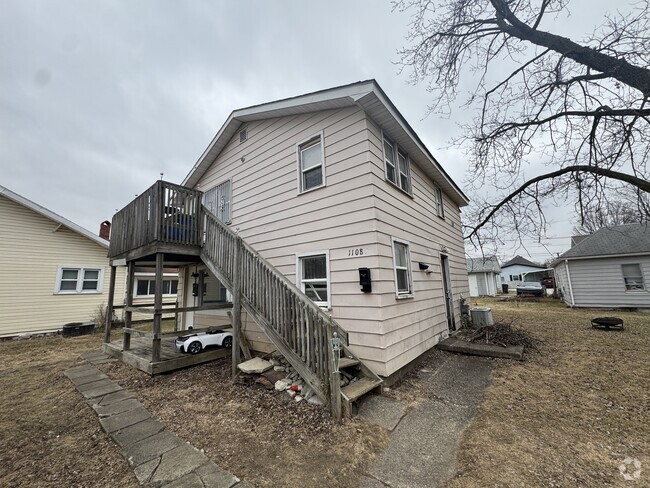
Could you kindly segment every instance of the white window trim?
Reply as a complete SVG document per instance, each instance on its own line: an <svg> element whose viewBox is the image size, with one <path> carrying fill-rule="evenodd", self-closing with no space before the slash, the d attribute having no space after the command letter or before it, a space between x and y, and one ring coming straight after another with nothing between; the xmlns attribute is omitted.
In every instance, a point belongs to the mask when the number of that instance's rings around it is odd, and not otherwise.
<svg viewBox="0 0 650 488"><path fill-rule="evenodd" d="M153 278L155 278L155 273L140 272L134 275L133 298L135 299L151 297L155 297L155 294L147 295L138 295L137 290L138 280L143 279L149 281ZM176 279L180 283L177 273L163 273L163 280L167 279L168 280ZM162 297L173 297L178 296L178 292L175 294L163 294Z"/></svg>
<svg viewBox="0 0 650 488"><path fill-rule="evenodd" d="M314 302L317 306L331 311L331 290L330 267L330 261L329 250L325 250L323 251L319 251L300 253L296 253L296 286L305 294L305 291L302 280L302 275L301 258L313 256L325 255L326 259L326 276L328 293L326 305L321 302Z"/></svg>
<svg viewBox="0 0 650 488"><path fill-rule="evenodd" d="M56 279L53 293L56 294L66 295L89 294L101 294L103 289L104 273L104 266L90 266L68 265L59 265L57 271ZM67 270L69 269L79 270L79 273L77 279L77 286L75 290L62 290L60 289L63 270ZM83 275L85 271L99 271L98 276L98 286L97 290L83 290Z"/></svg>
<svg viewBox="0 0 650 488"><path fill-rule="evenodd" d="M412 188L413 188L410 168L411 166L411 160L409 154L395 142L395 140L390 137L385 135L382 129L382 144L381 142L382 159L384 170L385 180L393 186L412 198L413 198ZM396 178L397 182L391 181L388 177L386 158L384 144L386 140L393 146L394 154L394 160L393 162L395 169ZM406 156L407 172L408 190L403 189L400 184L400 174L398 154L400 151Z"/></svg>
<svg viewBox="0 0 650 488"><path fill-rule="evenodd" d="M295 149L296 153L297 173L297 193L300 194L308 193L326 186L326 169L324 149L324 131L320 131L309 136L296 144ZM300 147L317 138L320 138L321 150L321 162L322 184L318 186L303 190L303 173L301 165L301 156Z"/></svg>
<svg viewBox="0 0 650 488"><path fill-rule="evenodd" d="M636 263L621 263L621 271L623 284L623 288L626 293L648 293L648 286L643 272L643 268L640 263ZM627 288L625 280L626 276L623 270L623 265L637 265L639 269L641 279L643 283L643 289L631 290Z"/></svg>
<svg viewBox="0 0 650 488"><path fill-rule="evenodd" d="M393 260L393 269L395 289L396 298L399 299L414 298L414 287L412 271L412 262L410 254L410 243L405 240L393 237L391 237L391 248ZM400 293L397 277L397 273L395 249L395 242L407 246L407 257L408 265L407 270L408 276L407 276L411 291L407 293Z"/></svg>
<svg viewBox="0 0 650 488"><path fill-rule="evenodd" d="M444 202L443 193L441 189L437 184L434 187L435 198L437 207L436 212L438 217L444 220L445 219L444 206Z"/></svg>

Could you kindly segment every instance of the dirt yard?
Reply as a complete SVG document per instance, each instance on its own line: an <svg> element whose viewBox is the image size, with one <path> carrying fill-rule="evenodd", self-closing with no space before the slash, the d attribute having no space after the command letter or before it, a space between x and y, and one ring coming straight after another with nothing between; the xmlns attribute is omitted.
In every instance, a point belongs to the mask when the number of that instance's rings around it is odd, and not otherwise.
<svg viewBox="0 0 650 488"><path fill-rule="evenodd" d="M473 304L492 307L495 319L514 323L539 339L539 349L522 362L495 360L491 384L471 426L466 431L459 455L459 472L448 488L486 487L555 487L650 486L650 314L605 312L625 318L625 332L592 330L587 319L604 313L571 310L554 301L505 302L481 299ZM135 393L152 413L168 423L169 428L200 449L222 467L260 487L355 487L366 466L388 445L387 432L358 420L335 426L324 411L303 403L296 404L285 395L231 383L228 362L224 360L153 378L119 363L101 366L115 380ZM96 416L62 373L83 351L100 347L102 337L98 335L69 339L59 337L0 342L0 389L0 486L132 487L139 486L126 462L100 428ZM417 374L412 374L388 393L417 406L419 389ZM639 459L643 470L637 481L625 481L618 469L626 458ZM423 363L435 362L440 353L434 350Z"/></svg>
<svg viewBox="0 0 650 488"><path fill-rule="evenodd" d="M480 299L472 305L492 307L495 320L511 320L541 340L540 350L521 363L495 359L491 386L487 389L476 418L465 433L459 459L460 471L449 486L454 488L489 487L567 487L650 486L650 314L622 312L601 312L572 310L557 302L549 301L502 302L495 299ZM591 317L615 314L625 320L625 332L595 330L588 324ZM618 468L627 457L642 462L641 476L633 481L625 481ZM629 465L629 476L636 470Z"/></svg>
<svg viewBox="0 0 650 488"><path fill-rule="evenodd" d="M204 452L221 467L259 487L356 486L364 468L387 444L389 435L383 430L357 419L337 426L323 408L293 401L287 395L231 383L229 361L222 360L154 378L120 363L99 366L122 386L134 392L151 413L167 423L169 429ZM0 387L3 391L0 404L0 486L61 487L135 487L139 484L118 449L102 431L95 415L62 372L77 361L80 352L101 347L101 333L67 340L59 337L0 342Z"/></svg>

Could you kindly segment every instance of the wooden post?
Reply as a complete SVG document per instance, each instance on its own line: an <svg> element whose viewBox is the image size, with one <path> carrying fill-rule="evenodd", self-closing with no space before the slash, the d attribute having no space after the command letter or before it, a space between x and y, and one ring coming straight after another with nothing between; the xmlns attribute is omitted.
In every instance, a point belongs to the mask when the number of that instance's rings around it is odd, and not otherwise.
<svg viewBox="0 0 650 488"><path fill-rule="evenodd" d="M112 265L110 273L110 281L108 297L108 303L106 308L105 325L105 330L104 343L110 343L111 337L111 331L113 311L113 303L115 290L116 270L116 266Z"/></svg>
<svg viewBox="0 0 650 488"><path fill-rule="evenodd" d="M164 253L156 253L156 260L155 285L154 307L153 328L154 337L152 343L152 362L159 362L161 354L161 332L162 310L162 305L163 301L162 297L163 289L163 271Z"/></svg>
<svg viewBox="0 0 650 488"><path fill-rule="evenodd" d="M127 272L126 297L125 306L126 310L124 316L124 328L129 330L132 326L132 313L128 307L132 307L133 303L134 273L134 261L129 261L127 267ZM126 351L130 349L130 342L131 334L125 330L123 337L123 351Z"/></svg>
<svg viewBox="0 0 650 488"><path fill-rule="evenodd" d="M237 367L240 362L240 344L241 322L241 238L237 235L235 241L233 261L233 276L232 280L233 286L232 294L233 298L232 316L233 328L232 359L232 375L234 379L238 371Z"/></svg>
<svg viewBox="0 0 650 488"><path fill-rule="evenodd" d="M337 421L341 421L342 415L340 380L340 373L335 371L335 364L334 353L332 349L333 329L330 315L327 324L327 341L326 345L328 361L328 370L330 374L330 395L331 411L332 415Z"/></svg>

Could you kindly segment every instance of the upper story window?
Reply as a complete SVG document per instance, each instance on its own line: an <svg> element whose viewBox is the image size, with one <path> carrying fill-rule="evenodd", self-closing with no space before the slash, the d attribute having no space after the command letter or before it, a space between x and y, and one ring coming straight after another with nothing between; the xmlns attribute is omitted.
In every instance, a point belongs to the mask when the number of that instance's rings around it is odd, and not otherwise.
<svg viewBox="0 0 650 488"><path fill-rule="evenodd" d="M60 294L93 293L102 293L103 268L64 267L60 267L58 273L55 288L55 293Z"/></svg>
<svg viewBox="0 0 650 488"><path fill-rule="evenodd" d="M393 239L394 265L396 292L398 298L413 297L413 288L411 271L410 266L410 257L409 244L406 242Z"/></svg>
<svg viewBox="0 0 650 488"><path fill-rule="evenodd" d="M443 218L444 218L444 209L443 198L441 189L437 186L435 186L434 189L436 209L437 216Z"/></svg>
<svg viewBox="0 0 650 488"><path fill-rule="evenodd" d="M622 264L622 270L625 286L626 291L645 291L645 285L642 272L640 264Z"/></svg>
<svg viewBox="0 0 650 488"><path fill-rule="evenodd" d="M229 179L203 193L203 205L220 220L225 223L230 223L232 218L231 213L232 202L231 180Z"/></svg>
<svg viewBox="0 0 650 488"><path fill-rule="evenodd" d="M411 194L411 187L409 161L408 154L398 147L396 143L384 135L383 138L383 147L385 166L386 179L406 192Z"/></svg>
<svg viewBox="0 0 650 488"><path fill-rule="evenodd" d="M299 144L297 148L297 152L299 179L299 192L303 192L320 187L325 186L323 137L320 133Z"/></svg>
<svg viewBox="0 0 650 488"><path fill-rule="evenodd" d="M302 292L306 294L314 303L322 307L329 307L330 299L329 265L328 260L328 251L314 253L302 254L297 255L297 268L298 286Z"/></svg>

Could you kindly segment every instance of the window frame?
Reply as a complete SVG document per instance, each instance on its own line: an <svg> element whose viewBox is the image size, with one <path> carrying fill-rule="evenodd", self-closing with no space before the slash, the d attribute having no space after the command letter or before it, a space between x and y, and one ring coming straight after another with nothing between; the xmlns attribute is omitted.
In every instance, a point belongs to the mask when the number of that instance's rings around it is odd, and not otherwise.
<svg viewBox="0 0 650 488"><path fill-rule="evenodd" d="M101 294L103 291L104 271L104 267L100 266L59 265L57 271L56 280L53 294L67 295L88 294ZM73 270L77 271L76 285L74 290L62 290L61 287L63 272L67 270ZM96 281L94 280L85 280L85 274L88 271L96 271L98 272L96 289L84 290L83 285L85 281ZM68 282L72 280L64 280Z"/></svg>
<svg viewBox="0 0 650 488"><path fill-rule="evenodd" d="M214 190L218 197L219 195L218 188L227 184L229 185L229 194L228 209L229 211L227 220L220 218L220 214L223 210L220 212L218 208L216 212L212 212L215 216L225 224L230 224L232 221L233 208L232 204L233 198L233 182L232 176L218 183L206 190L203 190L203 197L201 203L207 207L206 202L206 195L210 192ZM208 210L212 211L212 208L208 208Z"/></svg>
<svg viewBox="0 0 650 488"><path fill-rule="evenodd" d="M438 185L434 185L434 193L436 204L436 213L438 217L444 220L445 219L443 194L441 189Z"/></svg>
<svg viewBox="0 0 650 488"><path fill-rule="evenodd" d="M139 273L134 276L133 295L134 299L146 298L155 296L155 284L154 287L154 293L143 295L137 294L138 284L141 281L149 281L147 282L155 281L155 273ZM163 293L162 297L171 297L178 296L178 291L179 279L177 274L173 273L163 273L163 281L177 281L177 293L168 293L170 294ZM148 284L148 291L151 291L151 286L152 285ZM171 291L171 284L170 289Z"/></svg>
<svg viewBox="0 0 650 488"><path fill-rule="evenodd" d="M633 293L646 292L648 291L641 263L621 263L621 271L623 282L624 289L626 293ZM640 278L642 287L641 289L632 289L628 288L628 284L626 280L634 278ZM631 276L626 276L624 269L624 266L637 266L639 273L639 275Z"/></svg>
<svg viewBox="0 0 650 488"><path fill-rule="evenodd" d="M296 154L298 187L298 195L310 192L326 186L326 170L324 148L324 131L319 131L300 141L296 145ZM320 165L322 178L320 185L305 189L304 186L303 176L305 172L302 167L302 151L308 148L320 143L321 151L321 161ZM315 166L308 170L314 170Z"/></svg>
<svg viewBox="0 0 650 488"><path fill-rule="evenodd" d="M381 146L383 161L385 180L403 192L413 198L412 187L412 181L410 168L411 162L408 152L398 145L395 140L385 134L382 129L382 142ZM386 156L386 142L392 146L393 160L390 165L394 167L394 170L396 181L391 180L388 175L388 167L389 163ZM406 172L405 174L408 188L403 188L401 184L401 175L402 173L399 164L399 158L400 154L404 156L406 167Z"/></svg>
<svg viewBox="0 0 650 488"><path fill-rule="evenodd" d="M302 276L302 259L304 258L324 255L326 262L326 272L327 294L327 302L323 302L311 301L316 305L327 310L331 310L331 290L330 267L330 259L329 250L323 250L321 251L306 252L300 253L296 253L296 285L304 294L305 292L304 282Z"/></svg>
<svg viewBox="0 0 650 488"><path fill-rule="evenodd" d="M394 237L391 237L391 243L393 259L393 269L396 299L415 298L412 270L412 262L410 252L410 244L408 241ZM396 247L396 243L406 246L406 249L408 266L405 268L407 272L407 277L409 288L408 292L400 292L397 275L397 270Z"/></svg>

